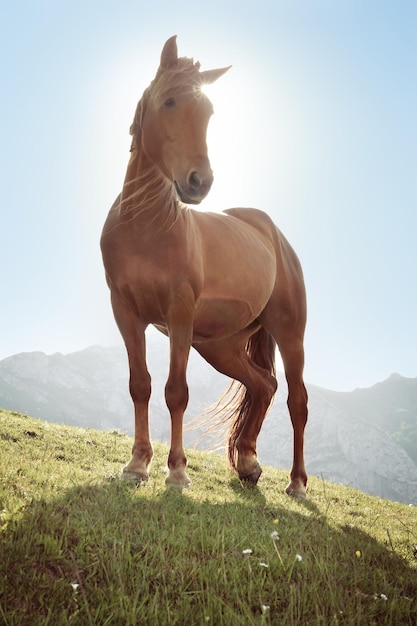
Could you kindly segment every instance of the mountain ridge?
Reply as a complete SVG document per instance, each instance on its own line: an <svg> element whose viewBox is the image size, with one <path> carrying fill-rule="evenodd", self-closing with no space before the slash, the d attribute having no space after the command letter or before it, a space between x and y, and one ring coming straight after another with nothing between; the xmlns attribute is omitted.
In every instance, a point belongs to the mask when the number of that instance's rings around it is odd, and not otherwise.
<svg viewBox="0 0 417 626"><path fill-rule="evenodd" d="M372 494L408 503L417 502L417 463L413 460L414 438L409 452L401 443L401 423L406 425L405 434L410 433L417 420L417 378L406 378L394 373L387 379L368 388L359 388L349 392L337 392L308 384L310 417L306 433L306 458L308 471L333 482L347 484ZM110 429L133 433L133 409L128 390L128 366L124 347L91 347L65 355L58 352L48 356L41 352L21 353L0 360L0 407L26 413L48 421L65 423L70 425ZM258 447L260 462L280 468L289 468L292 460L292 429L286 405L286 382L282 373L278 373L279 386L275 401L261 431ZM170 422L164 399L164 389L168 366L168 344L166 338L152 335L148 340L148 365L152 377L151 416L150 420L152 439L169 442ZM208 366L193 350L188 369L190 400L186 415L188 421L201 414L222 395L231 381ZM204 427L185 431L185 445L191 447L198 441L199 448L220 448L224 443L204 435Z"/></svg>

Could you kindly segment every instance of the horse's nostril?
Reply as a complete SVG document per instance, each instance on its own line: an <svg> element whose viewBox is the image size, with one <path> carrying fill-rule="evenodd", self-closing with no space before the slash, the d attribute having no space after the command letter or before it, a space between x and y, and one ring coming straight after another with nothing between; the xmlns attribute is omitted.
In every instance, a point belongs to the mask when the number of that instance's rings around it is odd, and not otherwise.
<svg viewBox="0 0 417 626"><path fill-rule="evenodd" d="M194 171L190 174L189 178L189 182L190 186L194 189L199 189L200 187L202 182L197 172L195 171Z"/></svg>

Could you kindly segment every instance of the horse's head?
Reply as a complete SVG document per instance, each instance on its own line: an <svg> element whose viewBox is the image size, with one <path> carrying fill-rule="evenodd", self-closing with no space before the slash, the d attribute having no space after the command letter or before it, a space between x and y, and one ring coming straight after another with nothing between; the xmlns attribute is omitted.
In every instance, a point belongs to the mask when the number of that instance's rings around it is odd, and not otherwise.
<svg viewBox="0 0 417 626"><path fill-rule="evenodd" d="M167 41L162 51L160 65L155 78L144 94L138 105L130 133L134 136L133 149L142 149L149 158L175 186L180 199L186 203L199 204L209 192L213 179L213 175L207 153L206 134L209 119L213 112L212 103L202 91L202 85L212 83L230 68L224 68L200 72L200 64L188 58L178 58L176 39L175 35Z"/></svg>

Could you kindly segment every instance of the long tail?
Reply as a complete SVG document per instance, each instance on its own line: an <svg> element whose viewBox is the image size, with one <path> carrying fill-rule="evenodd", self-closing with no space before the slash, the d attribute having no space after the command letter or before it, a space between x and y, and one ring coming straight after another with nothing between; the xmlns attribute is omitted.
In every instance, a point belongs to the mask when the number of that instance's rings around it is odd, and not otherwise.
<svg viewBox="0 0 417 626"><path fill-rule="evenodd" d="M212 422L206 432L220 430L224 425L229 424L227 450L229 462L232 468L236 471L236 443L251 410L252 398L245 385L234 380L218 402L206 412L206 418L205 423ZM246 347L247 354L253 363L265 370L271 376L275 377L275 356L276 344L269 332L262 327L249 338ZM267 413L272 403L275 392L271 396L270 404L265 413Z"/></svg>

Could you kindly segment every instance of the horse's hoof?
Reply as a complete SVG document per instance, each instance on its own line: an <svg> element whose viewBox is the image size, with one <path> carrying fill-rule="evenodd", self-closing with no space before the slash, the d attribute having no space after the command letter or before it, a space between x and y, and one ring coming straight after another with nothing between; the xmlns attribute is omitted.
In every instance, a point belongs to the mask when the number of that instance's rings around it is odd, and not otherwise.
<svg viewBox="0 0 417 626"><path fill-rule="evenodd" d="M148 482L149 476L146 474L136 472L123 469L121 475L122 479L140 484Z"/></svg>
<svg viewBox="0 0 417 626"><path fill-rule="evenodd" d="M262 473L262 469L258 464L253 471L245 474L239 474L239 479L243 482L247 482L253 484L257 484L258 480Z"/></svg>
<svg viewBox="0 0 417 626"><path fill-rule="evenodd" d="M177 470L170 470L165 480L165 486L181 489L189 488L192 482L184 470L175 469Z"/></svg>
<svg viewBox="0 0 417 626"><path fill-rule="evenodd" d="M286 494L295 499L305 499L306 497L306 488L304 485L300 485L294 486L290 483L285 490Z"/></svg>

